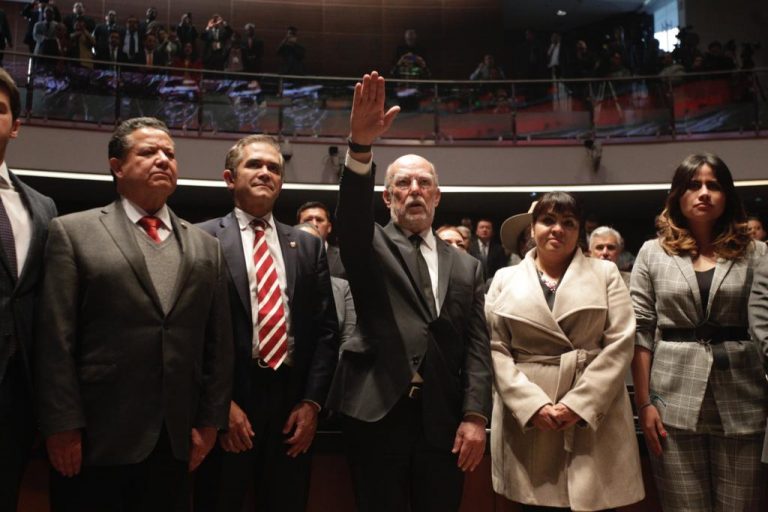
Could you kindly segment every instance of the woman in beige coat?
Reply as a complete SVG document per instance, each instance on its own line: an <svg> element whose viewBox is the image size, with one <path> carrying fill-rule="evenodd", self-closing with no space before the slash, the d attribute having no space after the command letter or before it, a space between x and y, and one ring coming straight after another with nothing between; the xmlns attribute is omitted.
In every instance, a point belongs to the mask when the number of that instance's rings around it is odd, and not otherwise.
<svg viewBox="0 0 768 512"><path fill-rule="evenodd" d="M643 500L644 492L631 408L624 381L633 353L635 321L628 291L614 263L585 257L577 247L583 225L578 205L570 194L556 192L545 194L534 209L531 231L536 245L519 265L498 270L486 300L486 316L490 326L495 377L495 390L491 440L493 489L511 500L525 504L588 511L618 507Z"/></svg>

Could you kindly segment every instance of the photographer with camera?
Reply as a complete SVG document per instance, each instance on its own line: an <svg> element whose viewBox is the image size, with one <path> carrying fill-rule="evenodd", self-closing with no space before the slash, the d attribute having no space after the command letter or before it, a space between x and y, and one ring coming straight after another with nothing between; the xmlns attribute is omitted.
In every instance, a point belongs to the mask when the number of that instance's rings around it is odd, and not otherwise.
<svg viewBox="0 0 768 512"><path fill-rule="evenodd" d="M232 30L224 19L218 14L214 14L208 22L202 36L204 42L203 61L205 69L219 70L223 70L226 59L226 49L232 34Z"/></svg>

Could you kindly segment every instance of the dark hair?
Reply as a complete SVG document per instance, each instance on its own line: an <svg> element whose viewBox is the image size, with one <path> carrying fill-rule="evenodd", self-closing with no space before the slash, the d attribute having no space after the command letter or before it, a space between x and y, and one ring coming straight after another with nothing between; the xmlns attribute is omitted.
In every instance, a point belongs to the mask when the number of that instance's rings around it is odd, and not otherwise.
<svg viewBox="0 0 768 512"><path fill-rule="evenodd" d="M585 226L583 210L578 200L572 195L566 192L556 191L544 193L538 201L532 212L532 223L535 223L542 216L551 213L555 213L561 215L565 215L569 214L576 218L579 224L579 240L583 240Z"/></svg>
<svg viewBox="0 0 768 512"><path fill-rule="evenodd" d="M285 161L279 144L275 138L270 135L264 134L252 134L238 140L229 150L225 158L225 169L230 170L234 176L237 168L240 164L243 157L244 148L251 144L259 143L271 146L278 154L278 162L280 169L280 176L284 178L284 173Z"/></svg>
<svg viewBox="0 0 768 512"><path fill-rule="evenodd" d="M318 208L324 210L329 221L331 221L331 215L330 211L327 206L323 203L318 201L309 201L302 204L297 210L296 217L296 221L300 222L301 215L305 210L313 208Z"/></svg>
<svg viewBox="0 0 768 512"><path fill-rule="evenodd" d="M164 132L170 136L169 130L165 123L158 119L150 117L137 117L122 122L114 131L108 145L108 157L122 160L131 146L129 139L130 135L137 130L144 128L150 128L157 129Z"/></svg>
<svg viewBox="0 0 768 512"><path fill-rule="evenodd" d="M734 184L731 172L725 163L716 155L710 153L690 154L678 166L673 177L670 191L667 197L664 209L656 221L661 245L668 254L690 254L695 257L698 253L696 241L688 229L688 222L680 208L680 199L687 190L694 175L702 166L707 165L711 168L725 196L725 208L722 215L716 222L714 228L714 249L717 255L726 259L736 259L743 256L751 242L747 229L747 216Z"/></svg>
<svg viewBox="0 0 768 512"><path fill-rule="evenodd" d="M3 90L8 96L13 123L17 120L20 114L21 107L20 94L17 86L15 82L8 72L4 68L0 68L0 90Z"/></svg>

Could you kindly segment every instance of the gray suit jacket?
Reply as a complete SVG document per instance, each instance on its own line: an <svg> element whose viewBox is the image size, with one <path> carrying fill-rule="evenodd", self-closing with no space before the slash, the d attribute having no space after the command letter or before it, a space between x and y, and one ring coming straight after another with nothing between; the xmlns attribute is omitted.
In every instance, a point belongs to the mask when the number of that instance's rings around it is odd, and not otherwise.
<svg viewBox="0 0 768 512"><path fill-rule="evenodd" d="M340 344L342 344L356 336L356 329L357 319L352 296L348 281L344 279L331 276L331 282L339 329Z"/></svg>
<svg viewBox="0 0 768 512"><path fill-rule="evenodd" d="M37 339L35 376L41 432L46 435L73 429L83 429L84 463L92 465L132 464L144 460L155 446L163 426L168 430L175 458L188 460L191 427L227 427L231 385L233 347L223 258L217 240L171 214L173 234L178 241L182 255L172 305L167 314L163 312L132 225L118 200L107 206L58 218L51 222L47 247L39 329Z"/></svg>
<svg viewBox="0 0 768 512"><path fill-rule="evenodd" d="M650 380L650 390L665 425L691 431L695 430L706 388L711 387L726 435L754 434L763 430L768 412L768 386L763 375L757 344L747 339L723 342L731 366L726 370L714 369L711 346L702 343L665 340L654 341L656 328L692 328L708 320L723 326L747 326L747 303L751 288L754 265L766 254L766 244L759 242L740 260L718 259L706 308L702 307L699 288L690 256L669 256L656 239L645 243L638 254L632 273L630 289L637 321L636 344L654 352Z"/></svg>
<svg viewBox="0 0 768 512"><path fill-rule="evenodd" d="M768 375L768 258L762 258L755 267L752 287L748 306L750 331L753 339L758 343L761 350L762 361L764 370ZM762 457L762 462L768 463L768 423L766 426L766 441L764 445Z"/></svg>
<svg viewBox="0 0 768 512"><path fill-rule="evenodd" d="M46 240L48 223L58 213L52 200L27 186L11 173L10 177L14 186L19 193L31 219L31 239L24 267L18 277L12 274L4 251L0 249L0 381L3 380L13 345L9 337L14 335L27 371L28 383L31 387L31 376L29 369L35 312L40 287L43 253Z"/></svg>

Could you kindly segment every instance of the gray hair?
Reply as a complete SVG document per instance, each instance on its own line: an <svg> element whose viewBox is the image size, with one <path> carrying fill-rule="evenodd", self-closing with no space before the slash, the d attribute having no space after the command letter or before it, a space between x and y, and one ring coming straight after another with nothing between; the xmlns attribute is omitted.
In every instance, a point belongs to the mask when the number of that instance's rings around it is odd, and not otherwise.
<svg viewBox="0 0 768 512"><path fill-rule="evenodd" d="M595 237L613 236L615 238L620 249L624 249L624 242L623 238L620 233L616 230L608 226L601 226L594 229L591 233L589 237L589 244L590 250L593 245L593 241Z"/></svg>

